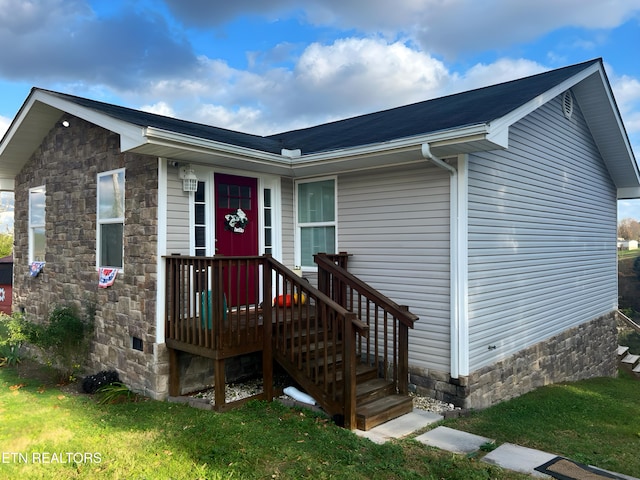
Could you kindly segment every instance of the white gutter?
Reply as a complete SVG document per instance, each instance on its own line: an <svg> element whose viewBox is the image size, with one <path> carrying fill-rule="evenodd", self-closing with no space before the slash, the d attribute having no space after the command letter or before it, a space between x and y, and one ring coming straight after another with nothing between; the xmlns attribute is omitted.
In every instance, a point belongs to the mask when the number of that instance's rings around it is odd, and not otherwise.
<svg viewBox="0 0 640 480"><path fill-rule="evenodd" d="M450 295L450 376L455 379L462 375L468 375L468 332L466 316L466 268L467 262L466 239L466 155L458 157L458 169L432 154L429 143L423 143L421 149L422 156L434 164L450 173Z"/></svg>

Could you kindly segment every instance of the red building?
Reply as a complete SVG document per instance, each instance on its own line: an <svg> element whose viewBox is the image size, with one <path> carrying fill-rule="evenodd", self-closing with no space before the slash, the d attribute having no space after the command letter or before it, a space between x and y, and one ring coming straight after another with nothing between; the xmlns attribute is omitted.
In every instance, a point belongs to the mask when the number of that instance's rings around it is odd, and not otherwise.
<svg viewBox="0 0 640 480"><path fill-rule="evenodd" d="M9 255L0 259L0 311L9 315L12 313L12 300L13 266L13 255Z"/></svg>

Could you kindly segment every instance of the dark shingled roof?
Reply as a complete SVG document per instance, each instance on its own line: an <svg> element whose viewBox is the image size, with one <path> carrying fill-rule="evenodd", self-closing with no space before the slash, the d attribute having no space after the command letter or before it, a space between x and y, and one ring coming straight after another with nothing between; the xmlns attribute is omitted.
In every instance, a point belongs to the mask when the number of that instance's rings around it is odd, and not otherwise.
<svg viewBox="0 0 640 480"><path fill-rule="evenodd" d="M504 83L408 105L308 128L273 135L269 138L280 140L285 148L292 149L300 148L305 154L372 144L473 125L488 123L505 115L595 63L602 61L596 59L587 62Z"/></svg>
<svg viewBox="0 0 640 480"><path fill-rule="evenodd" d="M255 150L279 154L282 148L293 150L301 149L303 154L315 153L373 144L490 122L503 116L578 73L601 59L596 59L516 80L452 95L311 127L263 137L177 119L51 91L46 92L64 99L123 121L143 127L147 126Z"/></svg>
<svg viewBox="0 0 640 480"><path fill-rule="evenodd" d="M132 109L62 93L46 90L42 90L58 97L125 122L142 127L152 127L191 136L256 150L280 154L281 148L279 141L273 139L187 121Z"/></svg>

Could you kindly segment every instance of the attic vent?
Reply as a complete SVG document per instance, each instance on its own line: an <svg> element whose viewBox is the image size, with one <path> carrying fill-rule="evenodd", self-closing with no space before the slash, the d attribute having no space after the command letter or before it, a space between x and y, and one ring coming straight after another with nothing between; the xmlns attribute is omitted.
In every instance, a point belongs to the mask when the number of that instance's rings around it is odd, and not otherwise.
<svg viewBox="0 0 640 480"><path fill-rule="evenodd" d="M568 120L572 117L573 109L573 97L569 89L563 93L562 99L562 107L564 115Z"/></svg>

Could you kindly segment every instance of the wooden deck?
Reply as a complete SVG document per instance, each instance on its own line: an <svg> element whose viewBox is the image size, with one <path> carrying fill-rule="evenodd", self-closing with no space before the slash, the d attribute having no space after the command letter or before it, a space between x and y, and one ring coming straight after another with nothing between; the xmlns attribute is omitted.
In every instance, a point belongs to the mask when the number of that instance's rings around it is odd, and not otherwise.
<svg viewBox="0 0 640 480"><path fill-rule="evenodd" d="M262 352L264 393L254 397L269 400L273 398L273 364L276 360L333 418L342 418L346 428L366 428L411 409L411 400L407 394L408 364L408 329L417 318L345 272L347 256L321 257L319 264L320 291L266 254L261 257L166 257L167 267L165 337L170 356L169 395L179 395L178 351L182 351L213 359L214 366L215 409L221 411L232 407L225 399L225 359L255 352Z"/></svg>

